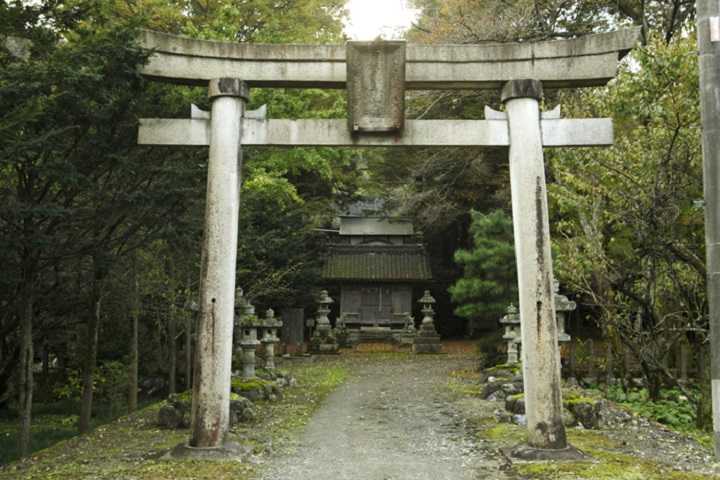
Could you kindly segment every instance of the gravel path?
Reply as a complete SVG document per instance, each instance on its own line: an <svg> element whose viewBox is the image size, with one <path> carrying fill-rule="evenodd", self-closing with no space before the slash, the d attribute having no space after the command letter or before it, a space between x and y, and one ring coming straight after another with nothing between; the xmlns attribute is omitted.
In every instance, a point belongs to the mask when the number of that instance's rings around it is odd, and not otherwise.
<svg viewBox="0 0 720 480"><path fill-rule="evenodd" d="M452 480L504 478L494 454L482 451L464 427L464 422L446 408L448 372L463 366L463 361L446 357L414 357L410 359L380 359L353 365L353 376L347 383L331 394L309 423L295 446L288 452L279 452L272 458L263 478L267 480L405 480Z"/></svg>

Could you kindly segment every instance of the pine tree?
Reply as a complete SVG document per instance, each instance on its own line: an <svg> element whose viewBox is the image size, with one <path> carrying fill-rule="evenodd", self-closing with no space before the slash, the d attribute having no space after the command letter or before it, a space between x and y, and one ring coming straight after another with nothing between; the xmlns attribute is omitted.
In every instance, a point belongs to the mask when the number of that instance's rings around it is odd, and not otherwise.
<svg viewBox="0 0 720 480"><path fill-rule="evenodd" d="M474 248L470 250L458 250L455 254L455 262L464 268L463 277L448 289L454 302L458 305L455 310L456 314L469 320L471 325L492 325L502 314L510 302L515 302L517 297L517 286L513 239L513 227L511 218L502 210L496 210L487 214L473 211L470 231L472 235Z"/></svg>

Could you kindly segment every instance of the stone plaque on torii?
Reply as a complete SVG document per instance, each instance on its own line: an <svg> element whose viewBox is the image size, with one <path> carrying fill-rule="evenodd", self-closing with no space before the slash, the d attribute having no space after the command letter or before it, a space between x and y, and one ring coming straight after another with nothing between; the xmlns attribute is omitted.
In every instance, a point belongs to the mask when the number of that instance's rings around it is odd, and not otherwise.
<svg viewBox="0 0 720 480"><path fill-rule="evenodd" d="M541 89L603 85L615 76L620 57L637 44L639 29L630 29L569 40L489 45L407 45L403 42L351 42L346 45L263 45L205 41L147 31L141 35L141 45L154 51L141 73L156 80L193 85L208 85L211 102L211 113L194 108L190 119L141 119L139 144L209 146L207 198L202 256L200 318L197 343L190 448L221 449L228 429L236 255L240 198L241 146L370 146L393 147L441 146L492 146L509 147L512 206L522 328L522 354L529 443L532 456L544 451L566 452L568 448L562 417L558 336L554 310L553 279L543 147L608 146L614 142L611 119L561 119L559 109L540 113ZM348 95L348 119L277 120L265 118L264 112L244 112L251 87L346 88ZM501 89L505 112L486 109L485 120L404 120L405 89Z"/></svg>

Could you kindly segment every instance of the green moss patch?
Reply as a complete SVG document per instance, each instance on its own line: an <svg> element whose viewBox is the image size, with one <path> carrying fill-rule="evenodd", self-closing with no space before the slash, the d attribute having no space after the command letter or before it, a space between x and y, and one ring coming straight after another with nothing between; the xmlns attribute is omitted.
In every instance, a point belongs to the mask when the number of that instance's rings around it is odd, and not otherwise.
<svg viewBox="0 0 720 480"><path fill-rule="evenodd" d="M245 392L255 390L261 390L273 383L259 378L249 379L236 378L232 380L231 387L233 391L238 392Z"/></svg>
<svg viewBox="0 0 720 480"><path fill-rule="evenodd" d="M542 462L514 465L514 471L523 476L539 480L573 479L600 480L707 480L714 477L693 473L676 471L664 466L632 456L624 454L597 450L589 452L593 457L590 461L574 462Z"/></svg>
<svg viewBox="0 0 720 480"><path fill-rule="evenodd" d="M603 399L602 397L594 392L586 391L575 387L573 388L569 388L563 389L562 395L563 399L563 403L567 406L581 404L593 404Z"/></svg>
<svg viewBox="0 0 720 480"><path fill-rule="evenodd" d="M188 440L190 433L188 429L168 430L157 426L157 411L164 402L159 402L98 428L89 434L65 440L36 453L26 462L16 462L0 468L0 480L54 480L77 479L109 480L124 479L149 480L251 480L257 478L257 466L235 461L226 462L181 460L168 461L159 459L163 454L175 446ZM262 402L258 404L258 422L252 425L241 424L232 431L231 440L250 446L256 454L266 454L268 444L276 450L283 447L284 441L305 424L329 393L346 380L347 372L342 365L327 363L300 365L291 371L298 380L298 386L287 388L283 399L275 403Z"/></svg>
<svg viewBox="0 0 720 480"><path fill-rule="evenodd" d="M479 431L478 436L483 439L493 441L504 447L515 445L525 441L527 438L526 428L514 424L504 423L499 423L495 422L495 424Z"/></svg>

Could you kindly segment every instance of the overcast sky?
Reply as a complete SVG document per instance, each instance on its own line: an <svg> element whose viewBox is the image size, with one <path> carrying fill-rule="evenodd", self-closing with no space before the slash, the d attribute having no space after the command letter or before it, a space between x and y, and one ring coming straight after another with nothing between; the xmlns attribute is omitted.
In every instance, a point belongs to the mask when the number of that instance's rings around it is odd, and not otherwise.
<svg viewBox="0 0 720 480"><path fill-rule="evenodd" d="M373 40L379 35L386 39L398 38L402 33L410 27L412 21L416 19L419 12L409 7L406 0L348 0L347 5L350 17L345 26L345 33L354 40Z"/></svg>

